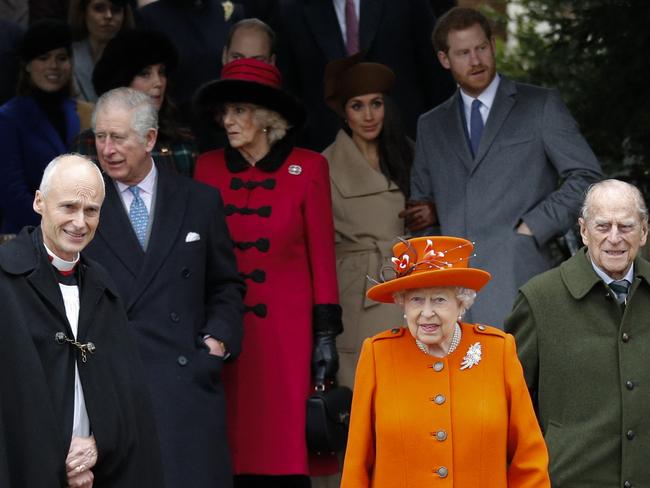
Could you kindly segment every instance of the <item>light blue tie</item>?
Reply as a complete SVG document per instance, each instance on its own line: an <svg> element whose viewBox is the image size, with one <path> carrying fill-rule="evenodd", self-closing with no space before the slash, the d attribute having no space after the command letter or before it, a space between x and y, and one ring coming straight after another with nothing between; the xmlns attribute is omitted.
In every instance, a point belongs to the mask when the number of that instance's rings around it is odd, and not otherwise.
<svg viewBox="0 0 650 488"><path fill-rule="evenodd" d="M473 154L476 158L484 126L483 120L480 111L481 103L479 99L474 99L471 106L470 127L470 140Z"/></svg>
<svg viewBox="0 0 650 488"><path fill-rule="evenodd" d="M133 194L133 199L130 206L129 213L129 217L137 238L144 250L148 223L148 212L144 202L140 196L140 189L136 186L131 186L127 189Z"/></svg>

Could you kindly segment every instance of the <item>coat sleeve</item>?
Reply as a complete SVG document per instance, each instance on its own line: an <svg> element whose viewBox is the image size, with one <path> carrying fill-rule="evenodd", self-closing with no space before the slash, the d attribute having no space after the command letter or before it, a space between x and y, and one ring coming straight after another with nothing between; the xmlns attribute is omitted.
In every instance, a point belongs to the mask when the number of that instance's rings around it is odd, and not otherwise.
<svg viewBox="0 0 650 488"><path fill-rule="evenodd" d="M513 335L516 340L518 355L521 364L523 368L525 380L527 384L533 403L537 408L538 371L539 367L538 348L537 325L531 308L528 301L523 293L519 292L511 313L506 319L504 328L506 332Z"/></svg>
<svg viewBox="0 0 650 488"><path fill-rule="evenodd" d="M315 170L311 176L305 199L303 211L303 225L306 235L306 242L311 273L314 304L338 304L338 292L334 243L334 232L329 174L327 161L320 155L315 154Z"/></svg>
<svg viewBox="0 0 650 488"><path fill-rule="evenodd" d="M411 172L411 199L416 200L425 200L434 202L434 197L432 192L429 167L430 156L427 153L427 144L424 139L428 139L426 134L425 121L423 117L420 117L417 127L417 132L415 154L414 161Z"/></svg>
<svg viewBox="0 0 650 488"><path fill-rule="evenodd" d="M506 335L504 358L504 367L509 407L508 446L508 488L550 488L550 479L548 473L548 455L546 447L525 383L521 365L518 360L513 336Z"/></svg>
<svg viewBox="0 0 650 488"><path fill-rule="evenodd" d="M373 344L372 339L366 339L362 347L355 377L355 386L352 403L351 418L341 484L341 488L365 488L370 486L375 460L375 413L374 404L376 384L376 375Z"/></svg>
<svg viewBox="0 0 650 488"><path fill-rule="evenodd" d="M589 145L580 132L576 122L563 102L557 90L549 90L544 105L542 127L544 149L547 158L556 170L563 182L557 190L551 193L532 209L522 216L522 220L530 227L537 242L542 245L558 234L565 232L575 221L587 187L603 178L600 165Z"/></svg>
<svg viewBox="0 0 650 488"><path fill-rule="evenodd" d="M234 246L226 223L222 199L218 190L212 189L209 193L212 199L206 208L214 209L209 213L211 220L209 227L209 237L206 264L206 323L201 332L224 342L228 352L233 358L239 354L243 337L243 319L244 309L243 298L245 291L245 286L238 273L234 251Z"/></svg>

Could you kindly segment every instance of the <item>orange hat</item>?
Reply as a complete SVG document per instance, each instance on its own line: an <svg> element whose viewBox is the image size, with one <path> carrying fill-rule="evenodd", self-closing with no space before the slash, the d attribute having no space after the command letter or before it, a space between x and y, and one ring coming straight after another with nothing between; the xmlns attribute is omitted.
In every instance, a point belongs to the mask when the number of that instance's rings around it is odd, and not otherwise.
<svg viewBox="0 0 650 488"><path fill-rule="evenodd" d="M394 266L390 268L390 274L394 277L376 285L369 289L367 293L368 298L379 302L390 303L394 302L393 293L404 290L448 286L455 286L469 288L478 291L490 280L491 275L483 270L468 267L474 246L470 241L461 238L442 236L428 236L402 240L392 248L394 256L392 260Z"/></svg>

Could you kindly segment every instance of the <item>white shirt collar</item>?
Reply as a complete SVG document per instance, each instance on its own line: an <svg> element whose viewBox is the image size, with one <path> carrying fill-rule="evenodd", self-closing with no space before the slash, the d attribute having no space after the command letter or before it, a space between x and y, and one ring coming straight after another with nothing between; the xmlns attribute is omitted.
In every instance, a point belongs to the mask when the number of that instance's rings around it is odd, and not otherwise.
<svg viewBox="0 0 650 488"><path fill-rule="evenodd" d="M608 285L614 281L618 281L612 278L603 270L598 266L590 259L592 267L598 276ZM634 278L634 264L633 262L629 269L624 278L626 280L630 283L632 283Z"/></svg>
<svg viewBox="0 0 650 488"><path fill-rule="evenodd" d="M142 191L149 194L153 194L156 180L157 172L156 166L152 159L152 166L150 171L145 178L135 185L128 185L118 181L116 181L120 193L127 191L130 186L136 186Z"/></svg>
<svg viewBox="0 0 650 488"><path fill-rule="evenodd" d="M500 81L500 77L497 73L495 77L484 91L476 97L472 97L464 92L461 87L460 92L464 105L466 109L470 109L472 103L475 98L481 101L481 102L486 109L488 114L493 104Z"/></svg>

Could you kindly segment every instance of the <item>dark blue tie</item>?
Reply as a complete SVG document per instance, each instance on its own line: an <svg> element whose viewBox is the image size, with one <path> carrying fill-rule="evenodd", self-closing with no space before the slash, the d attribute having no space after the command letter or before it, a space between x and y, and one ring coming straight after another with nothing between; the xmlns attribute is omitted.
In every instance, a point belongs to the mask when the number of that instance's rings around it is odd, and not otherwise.
<svg viewBox="0 0 650 488"><path fill-rule="evenodd" d="M480 111L481 103L479 99L474 99L471 106L470 127L470 140L472 148L472 152L475 157L477 155L482 133L484 126L483 120Z"/></svg>

